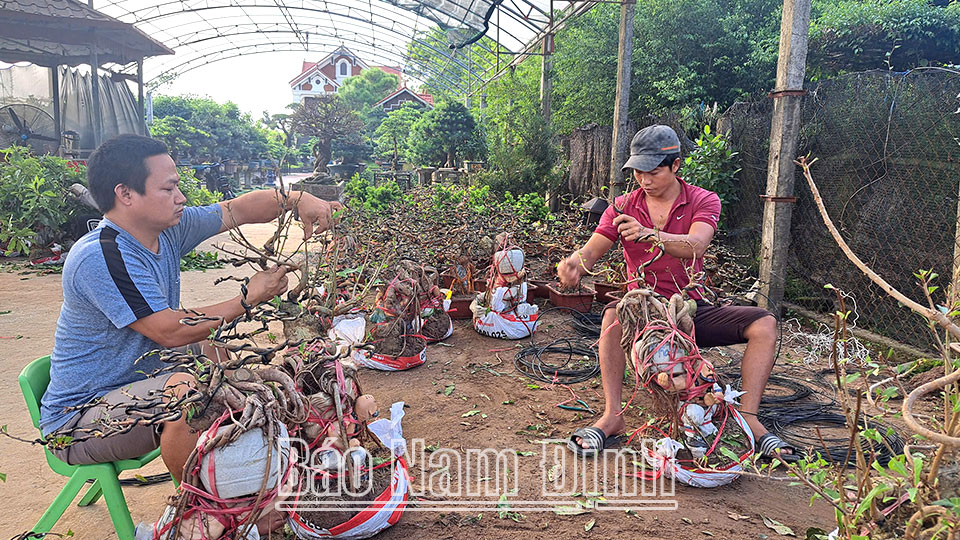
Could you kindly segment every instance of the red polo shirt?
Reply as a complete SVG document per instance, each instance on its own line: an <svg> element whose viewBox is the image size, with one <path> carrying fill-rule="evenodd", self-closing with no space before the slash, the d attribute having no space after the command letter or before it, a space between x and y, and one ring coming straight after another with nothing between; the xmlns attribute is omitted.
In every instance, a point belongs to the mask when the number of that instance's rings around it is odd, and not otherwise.
<svg viewBox="0 0 960 540"><path fill-rule="evenodd" d="M663 232L677 234L687 234L694 222L708 223L716 230L721 209L720 199L714 192L685 183L678 177L682 189L671 209ZM644 280L659 293L669 298L689 283L687 269L691 264L691 259L680 259L665 253L661 258L644 269ZM647 207L646 194L641 188L616 199L615 203L624 213L633 217L644 227L653 228L654 224ZM637 277L637 268L645 262L651 260L659 249L650 250L652 243L626 242L623 246L625 258L631 278ZM595 231L615 242L620 238L617 229L613 224L616 213L613 207L607 207ZM693 264L693 274L703 270L703 258L698 258ZM701 295L695 290L690 293L691 298L700 299ZM639 288L639 283L632 283L629 288Z"/></svg>

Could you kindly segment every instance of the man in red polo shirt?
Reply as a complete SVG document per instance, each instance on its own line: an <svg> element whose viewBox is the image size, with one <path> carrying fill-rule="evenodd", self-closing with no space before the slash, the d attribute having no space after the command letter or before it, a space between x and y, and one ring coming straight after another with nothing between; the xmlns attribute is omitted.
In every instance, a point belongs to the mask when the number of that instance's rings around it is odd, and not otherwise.
<svg viewBox="0 0 960 540"><path fill-rule="evenodd" d="M672 127L653 125L638 131L631 143L631 156L622 169L632 170L639 189L617 198L613 207L608 207L588 243L558 265L558 277L564 286L576 286L583 275L620 239L630 276L638 275L637 269L655 257L662 247L664 254L643 269L644 282L658 293L670 297L688 285L690 276L702 272L704 252L715 235L722 205L716 193L686 183L676 175L681 165L679 140ZM742 362L742 395L740 410L755 435L759 452L770 458L780 453L785 460L799 457L794 449L765 429L756 417L763 391L773 366L777 334L777 321L771 313L761 308L734 306L717 307L706 304L698 290L690 289L689 296L698 301L694 322L698 347L747 343ZM614 302L604 308L599 354L605 405L602 417L590 427L577 429L568 445L578 454L593 454L604 448L627 427L620 412L626 358L620 343L622 331L617 318ZM639 288L639 283L631 283L630 288Z"/></svg>

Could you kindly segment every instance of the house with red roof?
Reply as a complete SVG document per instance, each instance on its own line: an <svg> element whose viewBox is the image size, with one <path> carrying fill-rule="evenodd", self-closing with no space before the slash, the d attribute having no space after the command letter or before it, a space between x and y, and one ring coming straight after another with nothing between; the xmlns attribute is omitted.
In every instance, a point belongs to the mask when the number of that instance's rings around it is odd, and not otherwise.
<svg viewBox="0 0 960 540"><path fill-rule="evenodd" d="M426 109L432 109L434 105L432 95L426 93L420 94L404 86L402 86L393 93L374 105L377 107L382 107L385 112L393 110L408 102L416 104Z"/></svg>
<svg viewBox="0 0 960 540"><path fill-rule="evenodd" d="M428 94L420 94L406 88L402 68L393 66L370 66L345 46L340 46L318 62L303 61L301 73L290 81L294 102L301 103L307 97L336 93L347 78L358 75L368 68L375 67L398 77L399 83L397 90L378 104L382 103L387 111L400 106L404 102L411 101L422 104L429 109L433 107L433 97Z"/></svg>

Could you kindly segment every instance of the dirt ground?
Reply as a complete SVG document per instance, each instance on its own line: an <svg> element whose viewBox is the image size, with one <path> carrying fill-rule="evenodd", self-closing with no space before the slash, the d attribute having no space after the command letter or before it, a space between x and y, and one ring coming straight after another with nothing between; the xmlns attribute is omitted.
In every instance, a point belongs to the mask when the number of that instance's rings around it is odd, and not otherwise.
<svg viewBox="0 0 960 540"><path fill-rule="evenodd" d="M364 370L361 379L364 391L376 396L383 412L396 400L408 404L403 425L407 440L422 438L426 444L455 449L510 448L535 454L518 458L519 493L510 499L537 498L541 487L543 448L537 441L546 438L566 438L575 428L591 424L592 414L563 410L554 405L571 397L567 389L545 385L536 389L513 368L514 343L479 336L466 321L455 321L455 331L445 345L430 346L425 365L406 372L387 373ZM714 537L723 538L765 538L779 536L762 522L763 515L791 527L800 537L809 526L832 529L832 513L824 503L809 504L810 492L783 482L744 477L725 487L706 491L677 485L674 499L678 509L628 513L621 510L597 510L577 516L560 516L551 511L532 512L517 508L524 516L499 518L495 509L478 512L407 512L399 524L383 533L379 538L491 538L519 540L531 537L560 539L588 537L611 538L621 535L677 539ZM36 437L17 384L17 375L26 363L51 351L62 297L60 275L36 276L0 270L0 405L0 425L5 424L11 434L26 438ZM66 481L47 468L41 449L0 437L0 472L8 475L0 487L6 510L0 512L0 535L10 537L30 529ZM182 301L186 307L198 307L228 299L237 293L235 284L212 285L215 277L242 272L232 268L186 273L182 276ZM70 506L57 525L55 532L73 531L76 538L97 540L116 538L104 502L85 508ZM144 487L126 487L125 494L135 523L156 520L173 488L170 482ZM601 408L599 377L570 387L595 410ZM627 412L628 427L637 428L646 420L636 408ZM145 475L165 472L159 459L140 473ZM247 237L263 233L266 229L251 229ZM418 464L414 464L413 475L422 474ZM462 416L477 408L483 413ZM584 530L591 520L596 520L588 532ZM454 384L449 396L442 391ZM570 498L556 504L571 504Z"/></svg>

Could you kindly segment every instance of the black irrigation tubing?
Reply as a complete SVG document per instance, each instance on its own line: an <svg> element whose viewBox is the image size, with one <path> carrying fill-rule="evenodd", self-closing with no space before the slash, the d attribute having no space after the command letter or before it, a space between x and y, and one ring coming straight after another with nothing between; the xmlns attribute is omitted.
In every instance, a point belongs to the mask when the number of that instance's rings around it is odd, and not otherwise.
<svg viewBox="0 0 960 540"><path fill-rule="evenodd" d="M800 449L812 448L814 454L819 453L823 458L836 463L847 461L846 465L855 465L856 455L849 451L849 437L821 437L811 433L818 427L837 428L848 428L845 416L838 412L838 400L828 393L836 390L823 378L833 372L829 369L818 371L806 369L811 375L808 383L778 375L771 375L768 384L791 389L793 394L781 396L763 396L758 418L765 427L776 433L786 442ZM862 429L876 429L883 442L874 444L875 458L884 467L893 456L903 452L904 440L892 426L876 420L863 417L859 420ZM739 380L739 374L727 371L726 380Z"/></svg>
<svg viewBox="0 0 960 540"><path fill-rule="evenodd" d="M804 384L793 379L784 376L772 374L768 379L767 390L772 386L777 386L789 389L793 393L785 395L776 395L776 396L764 394L761 399L761 406L772 404L780 404L794 402L814 394L814 391ZM725 383L730 382L732 387L735 381L739 381L741 377L739 373L732 373L718 370L718 374L721 375L721 381Z"/></svg>
<svg viewBox="0 0 960 540"><path fill-rule="evenodd" d="M536 341L536 332L531 336L530 345L520 350L513 359L516 369L532 379L547 383L572 384L589 380L600 374L598 351L596 344L600 334L600 315L586 314L565 307L554 307L540 312L538 316L538 327L542 324L544 315L555 312L569 312L574 316L569 322L581 337L560 338L541 346ZM563 360L558 364L552 363L545 358L546 354Z"/></svg>
<svg viewBox="0 0 960 540"><path fill-rule="evenodd" d="M799 432L798 425L810 424L809 428L824 426L846 428L847 422L844 416L835 412L821 411L809 415L801 419L786 419L786 423L779 418L774 418L772 423L775 432L779 433L784 440L798 448L813 448L813 452L821 454L823 458L836 463L842 463L847 458L847 465L856 465L856 454L849 449L850 443L849 438L823 438L813 435L805 435ZM876 420L864 419L861 427L867 429L875 429L885 443L872 443L876 453L875 458L881 465L886 466L892 457L903 452L904 440L893 427Z"/></svg>
<svg viewBox="0 0 960 540"><path fill-rule="evenodd" d="M577 338L573 339L561 338L543 347L535 345L520 350L515 357L514 361L516 369L532 379L547 383L572 384L587 381L599 374L600 370L597 349L591 346L592 341L588 339ZM558 364L549 363L543 355L566 355L566 359ZM585 359L590 362L584 367L572 367Z"/></svg>

